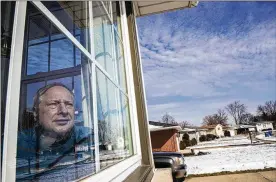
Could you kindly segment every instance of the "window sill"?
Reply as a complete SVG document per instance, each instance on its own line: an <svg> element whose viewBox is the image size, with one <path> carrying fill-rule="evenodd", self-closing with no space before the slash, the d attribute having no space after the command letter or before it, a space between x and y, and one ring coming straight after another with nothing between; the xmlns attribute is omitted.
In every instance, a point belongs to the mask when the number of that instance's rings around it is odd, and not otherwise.
<svg viewBox="0 0 276 182"><path fill-rule="evenodd" d="M126 178L136 170L137 167L135 166L140 166L141 164L141 155L135 155L119 163L109 167L106 169L95 174L91 176L86 177L82 179L79 179L79 181L84 182L96 181L100 182L101 181L110 181L115 180L119 178Z"/></svg>
<svg viewBox="0 0 276 182"><path fill-rule="evenodd" d="M143 165L145 166L140 166L125 179L124 182L131 182L135 181L140 182L147 182L151 181L151 180L153 176L153 169L152 167L148 165Z"/></svg>

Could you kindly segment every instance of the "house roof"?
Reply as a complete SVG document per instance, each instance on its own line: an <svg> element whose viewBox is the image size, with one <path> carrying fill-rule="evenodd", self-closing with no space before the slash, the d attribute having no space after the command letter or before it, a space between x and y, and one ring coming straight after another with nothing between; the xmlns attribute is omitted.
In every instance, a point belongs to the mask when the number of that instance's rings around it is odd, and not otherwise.
<svg viewBox="0 0 276 182"><path fill-rule="evenodd" d="M175 130L180 131L181 129L181 127L179 126L173 126L169 127L165 127L155 128L150 128L151 133L152 132L166 130Z"/></svg>
<svg viewBox="0 0 276 182"><path fill-rule="evenodd" d="M164 1L134 1L133 3L135 11L135 13L137 17L142 16L159 13L163 12L176 10L179 9L196 7L198 3L198 1L166 1L162 0Z"/></svg>
<svg viewBox="0 0 276 182"><path fill-rule="evenodd" d="M149 121L149 125L160 126L167 127L174 126L178 126L178 124L163 123L162 122L154 121Z"/></svg>
<svg viewBox="0 0 276 182"><path fill-rule="evenodd" d="M206 129L213 129L218 125L204 125L199 128Z"/></svg>
<svg viewBox="0 0 276 182"><path fill-rule="evenodd" d="M237 128L255 128L255 126L253 125L238 125Z"/></svg>
<svg viewBox="0 0 276 182"><path fill-rule="evenodd" d="M186 127L179 132L183 133L187 132L200 131L207 131L208 129L197 127Z"/></svg>

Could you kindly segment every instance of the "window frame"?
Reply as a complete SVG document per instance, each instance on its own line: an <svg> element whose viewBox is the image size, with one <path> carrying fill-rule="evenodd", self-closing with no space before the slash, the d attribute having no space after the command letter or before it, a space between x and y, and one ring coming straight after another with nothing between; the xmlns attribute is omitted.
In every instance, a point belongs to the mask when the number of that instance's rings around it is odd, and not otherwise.
<svg viewBox="0 0 276 182"><path fill-rule="evenodd" d="M93 45L93 20L93 11L92 2L88 0L89 6L90 20L90 43L91 53L86 49L40 1L32 1L31 3L54 25L89 59L88 64L92 70L92 75L90 79L92 83L93 111L93 120L97 121L97 109L96 68L100 70L118 89L118 93L122 93L129 100L129 110L132 140L133 150L134 152L132 156L99 172L99 156L98 123L99 122L94 122L95 144L96 170L96 174L92 174L80 179L76 181L88 181L92 180L101 181L108 181L112 180L117 181L121 181L134 171L137 167L141 165L141 155L140 138L138 126L137 114L133 78L130 47L126 12L124 0L119 2L121 20L120 24L122 32L122 39L124 55L124 61L126 76L127 93L121 88L120 83L109 74L95 59ZM4 143L3 148L3 158L2 181L15 181L16 177L16 161L17 135L20 107L20 95L21 77L23 78L21 74L23 63L22 55L24 50L23 45L25 37L25 24L27 8L27 2L16 1L14 23L9 73L6 110ZM113 31L116 31L113 23L112 25ZM104 11L108 11L106 7Z"/></svg>

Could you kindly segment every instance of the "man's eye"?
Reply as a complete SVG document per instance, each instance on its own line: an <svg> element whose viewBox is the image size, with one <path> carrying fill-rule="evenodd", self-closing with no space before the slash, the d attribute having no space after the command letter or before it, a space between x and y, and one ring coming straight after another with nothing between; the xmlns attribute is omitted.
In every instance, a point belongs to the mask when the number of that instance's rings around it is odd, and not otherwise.
<svg viewBox="0 0 276 182"><path fill-rule="evenodd" d="M67 103L65 104L69 107L73 107L73 103Z"/></svg>
<svg viewBox="0 0 276 182"><path fill-rule="evenodd" d="M59 104L55 103L49 103L48 106L53 107L55 107Z"/></svg>

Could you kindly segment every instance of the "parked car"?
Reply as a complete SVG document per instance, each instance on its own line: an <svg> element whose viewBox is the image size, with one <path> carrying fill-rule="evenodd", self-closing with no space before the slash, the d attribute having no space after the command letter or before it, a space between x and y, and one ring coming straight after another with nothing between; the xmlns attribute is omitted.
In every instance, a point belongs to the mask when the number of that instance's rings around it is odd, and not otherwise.
<svg viewBox="0 0 276 182"><path fill-rule="evenodd" d="M186 166L183 154L178 152L153 152L153 157L156 169L157 168L170 168L172 169L172 173L173 181L176 182L182 182L184 181L187 174L187 166Z"/></svg>

